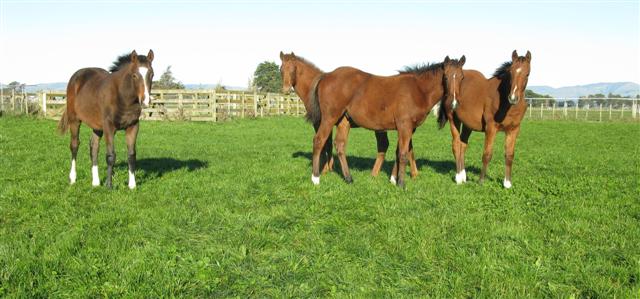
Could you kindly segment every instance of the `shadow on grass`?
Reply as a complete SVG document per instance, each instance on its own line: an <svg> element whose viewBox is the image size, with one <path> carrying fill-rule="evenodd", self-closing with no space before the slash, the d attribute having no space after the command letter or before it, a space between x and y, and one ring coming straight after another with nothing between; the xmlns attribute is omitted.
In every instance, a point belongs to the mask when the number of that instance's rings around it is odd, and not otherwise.
<svg viewBox="0 0 640 299"><path fill-rule="evenodd" d="M455 173L455 161L451 160L443 161L439 161L423 159L417 159L416 163L419 170L426 166L441 174L446 174ZM349 164L349 168L362 171L369 171L372 169L375 162L375 158L366 158L350 156L347 156L347 160ZM395 155L390 155L388 154L381 170L383 172L390 176L395 160ZM309 160L309 165L311 165L312 154L309 152L301 152L299 151L292 154L292 158L305 158ZM340 173L340 165L336 155L334 153L334 170ZM480 173L480 169L476 167L468 167L467 165L466 171L478 174Z"/></svg>
<svg viewBox="0 0 640 299"><path fill-rule="evenodd" d="M185 169L190 172L199 169L208 167L208 162L196 159L183 160L179 160L172 158L147 158L145 159L140 159L136 161L136 170L142 170L144 174L143 177L162 177L164 174L182 169ZM128 162L120 162L115 166L118 168L128 169Z"/></svg>

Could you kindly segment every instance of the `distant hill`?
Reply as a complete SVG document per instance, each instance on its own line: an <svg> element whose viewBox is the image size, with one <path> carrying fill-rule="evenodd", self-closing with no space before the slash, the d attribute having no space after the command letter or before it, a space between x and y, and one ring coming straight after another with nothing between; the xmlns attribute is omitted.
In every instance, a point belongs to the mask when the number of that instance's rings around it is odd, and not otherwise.
<svg viewBox="0 0 640 299"><path fill-rule="evenodd" d="M616 82L612 83L599 83L583 85L555 88L547 86L528 86L527 88L539 94L550 95L556 98L585 96L595 94L601 94L608 95L609 93L622 95L623 96L629 96L633 97L640 94L640 85L633 82Z"/></svg>

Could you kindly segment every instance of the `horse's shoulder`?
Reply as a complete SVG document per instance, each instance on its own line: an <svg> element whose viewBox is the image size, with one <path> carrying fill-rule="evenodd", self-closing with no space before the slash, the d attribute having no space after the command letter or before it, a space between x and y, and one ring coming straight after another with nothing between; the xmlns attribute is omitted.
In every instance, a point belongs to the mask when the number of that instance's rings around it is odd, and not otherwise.
<svg viewBox="0 0 640 299"><path fill-rule="evenodd" d="M465 79L467 78L472 79L481 79L486 80L486 77L480 72L476 70L466 70L466 68L463 72Z"/></svg>

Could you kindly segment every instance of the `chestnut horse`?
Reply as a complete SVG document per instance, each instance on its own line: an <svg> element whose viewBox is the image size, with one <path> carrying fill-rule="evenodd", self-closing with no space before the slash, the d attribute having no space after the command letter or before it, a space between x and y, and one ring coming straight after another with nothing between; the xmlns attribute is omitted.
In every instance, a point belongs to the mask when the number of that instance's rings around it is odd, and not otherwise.
<svg viewBox="0 0 640 299"><path fill-rule="evenodd" d="M503 184L504 188L511 188L511 170L514 157L515 142L520 130L520 125L526 111L527 106L524 96L530 70L531 54L528 50L524 57L519 56L515 50L512 53L512 61L506 62L496 70L492 78L486 79L480 72L473 70L464 70L464 78L462 83L460 96L455 100L448 99L441 107L438 120L442 129L447 119L450 124L452 139L452 149L456 163L456 183L460 184L466 181L466 173L464 165L464 156L468 143L469 137L472 131L485 131L484 153L482 159L483 164L480 176L479 183L483 182L485 178L488 164L492 157L493 144L498 131L504 131L506 135L505 146L505 157L506 169Z"/></svg>
<svg viewBox="0 0 640 299"><path fill-rule="evenodd" d="M280 51L280 58L282 62L280 69L283 83L282 93L288 94L293 88L302 101L307 111L310 109L310 91L313 89L324 73L312 63L305 59L292 53L287 55ZM372 176L377 176L382 166L389 143L386 131L376 131L375 135L377 143L377 149L378 153L371 173ZM325 173L333 168L333 159L331 145L332 141L331 132L321 154L321 160L327 161L323 165L323 173ZM414 156L411 153L409 160L412 172L412 176L416 176L418 172ZM317 132L318 127L315 124L313 129ZM345 117L341 121L348 121ZM346 181L351 183L350 178Z"/></svg>
<svg viewBox="0 0 640 299"><path fill-rule="evenodd" d="M312 179L313 184L319 184L319 163L320 151L334 124L338 124L335 142L344 177L350 178L346 157L346 145L351 122L367 129L378 131L398 130L398 143L396 153L397 186L403 187L406 166L411 148L411 140L414 130L423 122L434 105L450 94L459 94L460 81L465 60L464 56L459 60L450 60L447 55L443 63L428 65L409 69L397 75L385 77L373 75L351 67L341 67L324 75L311 94L311 106L306 115L314 124L320 123L313 142ZM391 182L396 181L392 174ZM348 121L342 121L345 117Z"/></svg>
<svg viewBox="0 0 640 299"><path fill-rule="evenodd" d="M153 76L152 62L155 54L150 50L147 56L137 55L135 50L129 55L123 55L117 58L109 72L100 68L84 68L75 72L70 79L67 88L67 106L58 126L60 133L64 134L69 128L71 137L71 168L69 176L70 183L74 184L76 180L76 159L79 142L79 130L81 122L87 124L93 131L89 146L92 163L92 185L97 187L100 183L97 164L100 138L104 135L106 140L107 152L106 156L107 166L107 176L105 184L108 188L112 188L113 167L115 162L114 137L116 130L125 130L125 137L128 149L129 188L133 190L136 186L134 171L135 173L136 154L135 145L139 127L139 120L143 105L148 107L150 100L150 92Z"/></svg>

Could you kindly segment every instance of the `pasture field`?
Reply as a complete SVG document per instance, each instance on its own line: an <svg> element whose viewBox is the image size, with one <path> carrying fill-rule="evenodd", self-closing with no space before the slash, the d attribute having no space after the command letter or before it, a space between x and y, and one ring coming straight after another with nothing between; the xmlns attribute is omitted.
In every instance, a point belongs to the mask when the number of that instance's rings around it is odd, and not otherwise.
<svg viewBox="0 0 640 299"><path fill-rule="evenodd" d="M420 173L403 191L389 184L388 178L395 155L390 149L381 176L374 178L369 175L375 156L374 133L361 129L352 129L347 152L355 184L347 186L337 172L322 176L320 186L313 186L310 179L311 126L299 118L286 117L238 120L224 123L142 122L138 142L137 190L127 189L126 148L122 131L116 135L117 161L112 192L102 187L92 188L88 148L89 130L83 125L78 162L78 182L69 186L69 135L57 136L55 121L22 117L0 117L0 297L348 297L546 297L637 298L640 294L640 204L639 200L640 126L636 123L595 123L564 121L525 121L516 148L512 190L502 189L504 133L498 136L487 182L478 185L483 134L473 133L466 159L469 182L456 186L448 127L438 132L433 116L415 133L414 142ZM102 183L105 175L105 147L102 141L99 166ZM395 132L390 135L395 148Z"/></svg>

